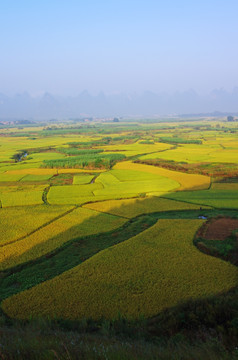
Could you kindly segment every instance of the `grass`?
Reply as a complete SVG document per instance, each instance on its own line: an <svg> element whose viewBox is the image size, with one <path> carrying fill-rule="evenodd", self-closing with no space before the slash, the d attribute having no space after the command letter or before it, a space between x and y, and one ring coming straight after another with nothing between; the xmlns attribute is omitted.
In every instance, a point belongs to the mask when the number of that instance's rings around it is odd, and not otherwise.
<svg viewBox="0 0 238 360"><path fill-rule="evenodd" d="M197 250L193 245L192 240L195 232L203 222L199 220L159 220L155 225L136 236L122 243L104 250L86 261L82 264L52 279L23 292L12 296L2 302L2 307L5 313L11 317L23 319L38 315L71 319L79 319L83 317L90 317L96 319L103 317L110 319L116 317L118 312L128 318L139 318L142 314L146 317L154 315L163 309L175 305L179 302L194 298L199 298L215 294L222 291L226 291L237 284L237 268L219 259L206 256Z"/></svg>
<svg viewBox="0 0 238 360"><path fill-rule="evenodd" d="M56 327L52 329L52 324L45 321L32 321L25 325L18 324L17 330L10 327L2 326L1 331L2 332L1 341L2 346L1 355L3 359L30 359L39 360L43 359L48 360L54 359L63 360L67 359L74 360L80 359L85 360L136 360L140 359L155 360L189 360L193 359L200 360L208 359L225 360L237 360L237 350L229 351L214 337L203 342L196 340L192 344L184 340L183 336L175 337L169 341L159 343L151 342L142 338L138 338L132 339L127 336L119 337L114 335L110 335L110 329L107 322L103 323L98 334L91 334L82 332L85 326L82 322L82 331L64 331Z"/></svg>

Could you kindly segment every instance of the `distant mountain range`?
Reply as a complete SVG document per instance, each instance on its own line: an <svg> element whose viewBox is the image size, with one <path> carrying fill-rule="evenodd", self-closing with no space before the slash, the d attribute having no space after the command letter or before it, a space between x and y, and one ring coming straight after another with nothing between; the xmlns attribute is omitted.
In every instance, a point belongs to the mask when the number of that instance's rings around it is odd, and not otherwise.
<svg viewBox="0 0 238 360"><path fill-rule="evenodd" d="M224 89L214 90L209 94L205 96L197 94L194 90L190 90L183 92L177 92L173 94L162 93L158 94L148 91L140 95L127 95L122 93L114 95L106 95L102 92L95 96L89 94L86 90L77 96L73 97L65 97L57 96L47 93L38 97L33 97L27 93L18 94L11 97L0 93L0 120L20 119L43 120L53 118L58 119L75 118L88 116L99 117L111 117L118 116L129 117L136 116L140 117L185 114L208 114L213 113L217 115L221 113L225 115L238 113L238 86L232 92L228 92Z"/></svg>

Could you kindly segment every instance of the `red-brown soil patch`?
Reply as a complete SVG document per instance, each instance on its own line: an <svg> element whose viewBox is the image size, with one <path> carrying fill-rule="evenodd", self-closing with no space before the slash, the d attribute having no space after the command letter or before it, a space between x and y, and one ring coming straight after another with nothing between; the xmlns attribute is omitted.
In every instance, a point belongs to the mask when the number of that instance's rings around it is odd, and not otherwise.
<svg viewBox="0 0 238 360"><path fill-rule="evenodd" d="M225 217L223 218L215 218L211 220L211 221L204 224L200 229L198 233L198 237L201 237L208 240L224 240L232 234L232 231L238 229L238 219L228 218L229 217Z"/></svg>

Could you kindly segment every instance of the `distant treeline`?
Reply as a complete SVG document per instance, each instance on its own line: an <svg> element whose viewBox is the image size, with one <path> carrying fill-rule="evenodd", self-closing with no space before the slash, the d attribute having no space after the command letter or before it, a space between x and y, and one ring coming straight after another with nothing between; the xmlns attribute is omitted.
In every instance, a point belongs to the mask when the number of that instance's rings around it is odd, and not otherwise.
<svg viewBox="0 0 238 360"><path fill-rule="evenodd" d="M110 169L115 163L124 159L126 155L118 154L111 154L96 153L92 154L86 154L79 156L77 156L67 157L63 159L49 160L45 160L43 163L42 167L47 168L103 168Z"/></svg>

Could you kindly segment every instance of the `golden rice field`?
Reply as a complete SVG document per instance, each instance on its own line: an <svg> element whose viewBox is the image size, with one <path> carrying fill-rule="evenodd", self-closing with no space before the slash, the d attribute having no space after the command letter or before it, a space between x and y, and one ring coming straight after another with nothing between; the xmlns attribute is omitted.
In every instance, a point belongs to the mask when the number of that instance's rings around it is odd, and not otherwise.
<svg viewBox="0 0 238 360"><path fill-rule="evenodd" d="M1 209L0 214L1 231L0 238L0 246L5 245L8 243L16 241L18 239L28 235L33 231L37 229L47 223L60 216L68 211L74 207L70 206L57 206L39 205L37 206L25 206L5 208Z"/></svg>
<svg viewBox="0 0 238 360"><path fill-rule="evenodd" d="M179 183L180 185L179 190L190 190L205 189L209 188L210 184L210 177L202 175L192 174L187 174L175 171L173 171L154 166L134 163L127 161L118 163L114 166L114 169L119 170L134 170L140 172L140 171L166 177Z"/></svg>
<svg viewBox="0 0 238 360"><path fill-rule="evenodd" d="M2 207L17 206L37 205L43 203L42 197L44 189L45 189L45 185L30 185L18 184L20 185L8 186L0 186L0 199L2 206Z"/></svg>
<svg viewBox="0 0 238 360"><path fill-rule="evenodd" d="M112 215L104 214L100 214L97 212L89 209L81 208L76 208L76 209L64 216L40 229L36 232L24 239L8 245L5 245L0 253L0 270L3 270L39 257L46 254L74 238L108 231L119 227L125 223L125 219Z"/></svg>
<svg viewBox="0 0 238 360"><path fill-rule="evenodd" d="M148 197L146 198L138 198L119 200L111 200L99 202L91 203L82 206L83 207L102 212L108 213L119 216L123 216L128 218L132 218L142 214L147 214L155 212L159 212L181 210L200 210L200 205L185 203L186 202L176 201L159 197Z"/></svg>
<svg viewBox="0 0 238 360"><path fill-rule="evenodd" d="M68 319L74 319L89 318L98 319L102 317L109 318L114 318L118 316L118 312L128 318L139 318L142 314L146 317L155 315L163 309L177 304L188 299L204 297L225 291L238 284L238 269L234 266L217 258L205 256L194 247L192 241L195 232L202 223L202 220L159 220L153 227L126 241L102 251L78 266L52 279L7 299L2 304L2 308L8 316L16 318L23 319L38 315Z"/></svg>

